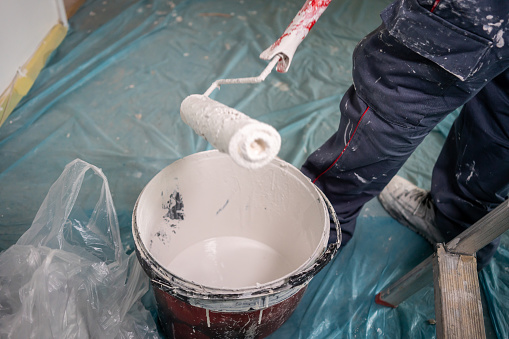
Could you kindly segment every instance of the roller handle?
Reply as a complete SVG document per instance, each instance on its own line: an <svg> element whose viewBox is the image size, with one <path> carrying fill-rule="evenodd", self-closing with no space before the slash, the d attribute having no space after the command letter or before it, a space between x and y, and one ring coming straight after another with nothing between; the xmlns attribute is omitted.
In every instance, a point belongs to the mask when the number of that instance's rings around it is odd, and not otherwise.
<svg viewBox="0 0 509 339"><path fill-rule="evenodd" d="M318 19L330 3L332 0L307 0L306 2L279 39L275 42L267 49L261 53L260 58L266 60L271 60L277 55L281 55L281 60L278 62L276 70L281 73L286 73L290 66L294 54L297 48L307 35Z"/></svg>

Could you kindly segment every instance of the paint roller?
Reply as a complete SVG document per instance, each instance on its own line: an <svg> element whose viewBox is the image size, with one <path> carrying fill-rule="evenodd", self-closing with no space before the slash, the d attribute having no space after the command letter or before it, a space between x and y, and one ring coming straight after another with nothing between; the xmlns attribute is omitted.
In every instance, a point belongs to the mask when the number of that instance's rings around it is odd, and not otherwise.
<svg viewBox="0 0 509 339"><path fill-rule="evenodd" d="M271 60L259 76L255 77L216 80L203 95L195 94L189 96L182 102L180 110L182 120L196 132L221 152L228 153L237 164L243 167L253 169L264 166L277 156L281 146L281 137L275 128L265 123L253 119L239 111L213 100L209 96L214 90L224 84L250 84L263 82L277 64L276 70L281 73L287 73L294 54L297 48L332 0L307 0L280 38L267 49L261 53L260 58L266 60Z"/></svg>

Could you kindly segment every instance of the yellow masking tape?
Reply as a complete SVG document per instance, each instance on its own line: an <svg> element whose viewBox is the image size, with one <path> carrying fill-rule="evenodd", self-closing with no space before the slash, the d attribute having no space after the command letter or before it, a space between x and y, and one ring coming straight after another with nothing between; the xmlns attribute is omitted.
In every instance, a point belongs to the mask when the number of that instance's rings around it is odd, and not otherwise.
<svg viewBox="0 0 509 339"><path fill-rule="evenodd" d="M48 58L64 39L66 35L68 28L60 23L54 26L40 44L36 51L32 56L18 72L8 88L0 95L0 125L2 125L19 102L29 91L38 75L45 65Z"/></svg>

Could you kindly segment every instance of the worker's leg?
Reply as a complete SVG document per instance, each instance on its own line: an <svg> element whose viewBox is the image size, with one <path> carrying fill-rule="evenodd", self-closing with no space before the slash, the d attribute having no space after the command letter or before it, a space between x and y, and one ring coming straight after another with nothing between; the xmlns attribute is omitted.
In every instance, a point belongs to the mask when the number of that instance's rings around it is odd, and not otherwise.
<svg viewBox="0 0 509 339"><path fill-rule="evenodd" d="M444 146L433 171L431 195L436 207L435 223L442 232L447 242L481 218L506 199L509 192L509 71L506 71L487 85L470 101L466 104L452 127ZM495 241L478 252L477 257L479 270L487 264L496 250L499 241Z"/></svg>
<svg viewBox="0 0 509 339"><path fill-rule="evenodd" d="M332 203L341 225L343 236L343 244L347 243L352 236L355 228L356 218L364 204L378 194L395 174L435 124L438 120L430 119L428 127L416 128L407 128L384 119L357 96L356 92L352 86L341 100L341 118L338 130L329 140L310 156L302 167L302 171L322 190ZM331 232L334 232L334 225L331 225ZM336 241L333 237L329 241Z"/></svg>
<svg viewBox="0 0 509 339"><path fill-rule="evenodd" d="M419 111L411 105L427 102L434 104L434 98L440 97L452 83L458 81L456 77L408 48L389 35L383 25L359 43L354 53L354 85L346 93L340 104L341 118L338 130L330 139L309 157L301 169L329 198L335 210L343 232L343 241L345 245L354 233L356 218L364 204L378 194L396 173L424 138L443 117L456 108L456 100L451 104L445 105L431 114L425 108ZM425 74L420 78L416 78L412 70L419 74ZM397 82L401 84L400 89L390 85Z"/></svg>
<svg viewBox="0 0 509 339"><path fill-rule="evenodd" d="M354 52L353 87L347 92L341 103L341 119L338 131L321 147L308 158L302 169L324 192L332 202L343 230L345 243L352 237L355 226L355 220L364 203L380 192L433 127L449 113L469 100L489 81L505 68L508 60L499 56L507 56L509 43L497 49L490 48L493 41L480 39L478 35L443 22L429 14L429 10L419 6L415 0L401 1L387 9L383 14L385 24L361 41ZM454 54L447 55L447 48L453 49ZM406 31L413 35L405 37Z"/></svg>

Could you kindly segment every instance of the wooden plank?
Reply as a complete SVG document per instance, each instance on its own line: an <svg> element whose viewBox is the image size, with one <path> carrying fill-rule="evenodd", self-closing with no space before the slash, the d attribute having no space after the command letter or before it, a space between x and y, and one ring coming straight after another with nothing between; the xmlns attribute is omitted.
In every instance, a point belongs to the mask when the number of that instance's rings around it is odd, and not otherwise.
<svg viewBox="0 0 509 339"><path fill-rule="evenodd" d="M457 254L447 252L442 243L438 244L436 253L433 260L435 304L435 310L437 325L437 338L450 339L468 339L486 338L485 333L481 298L480 294L476 260L474 256Z"/></svg>

